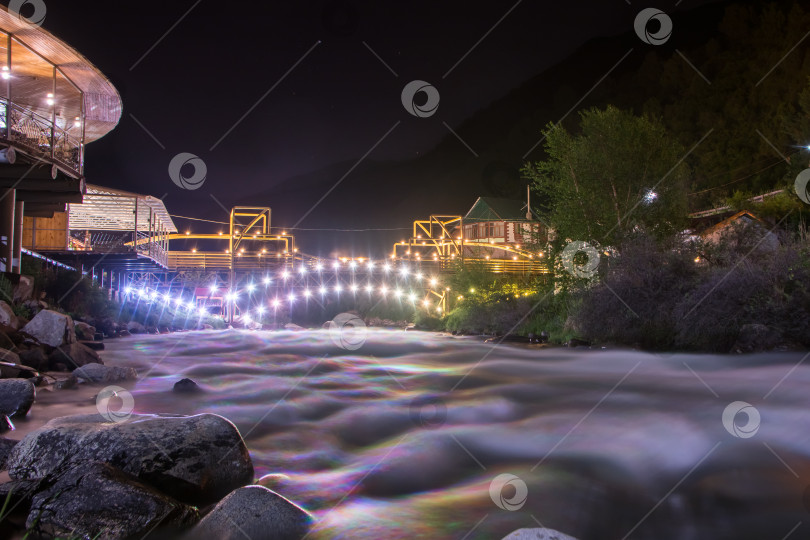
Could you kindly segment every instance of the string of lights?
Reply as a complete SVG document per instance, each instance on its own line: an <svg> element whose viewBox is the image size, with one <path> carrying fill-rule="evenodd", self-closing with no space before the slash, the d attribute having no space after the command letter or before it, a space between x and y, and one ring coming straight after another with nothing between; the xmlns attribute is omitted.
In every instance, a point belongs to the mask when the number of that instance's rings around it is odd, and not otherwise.
<svg viewBox="0 0 810 540"><path fill-rule="evenodd" d="M246 298L250 309L240 310L242 322L250 323L255 315L260 320L270 307L275 311L287 303L291 308L299 299L306 301L314 297L326 298L329 294L339 297L342 293L377 295L382 299L389 297L416 305L419 298L417 292L419 284L427 291L442 288L436 276L427 276L419 270L412 270L406 266L395 268L387 262L379 266L383 276L394 278L398 277L398 281L373 284L369 278L364 284L353 279L348 285L327 282L323 279L324 267L320 262L315 273L321 278L314 284L306 277L310 271L303 264L296 270L292 268L284 269L274 274L265 274L259 283L254 277L241 288L220 290L218 283L210 284L205 299L222 299L226 303L222 307L233 309L241 299ZM201 318L209 316L207 306L198 304L200 296L195 293L193 298L187 299L182 291L177 297L154 288L143 287L137 288L127 287L124 291L126 301L158 303L186 311L188 317L196 314ZM338 260L332 264L336 271L357 268L349 264L344 268ZM419 303L427 309L432 309L432 303L427 297ZM434 308L441 313L441 304ZM264 291L259 287L264 284Z"/></svg>

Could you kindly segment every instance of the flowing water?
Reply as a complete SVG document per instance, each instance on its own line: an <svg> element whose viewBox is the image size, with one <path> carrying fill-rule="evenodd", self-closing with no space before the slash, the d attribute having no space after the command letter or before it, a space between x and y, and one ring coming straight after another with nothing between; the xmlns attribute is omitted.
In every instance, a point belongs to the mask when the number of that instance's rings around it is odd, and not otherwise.
<svg viewBox="0 0 810 540"><path fill-rule="evenodd" d="M230 330L133 337L108 341L103 357L107 364L136 367L141 378L129 386L138 413L215 413L234 421L247 442L259 481L312 511L318 521L309 538L392 539L400 538L499 539L518 528L546 526L585 539L759 539L810 538L810 361L803 365L804 354L788 353L745 356L659 355L619 350L585 350L485 344L478 339L417 332L370 330L363 346L354 351L337 347L329 330L264 332ZM18 426L18 438L51 417L95 410L90 387L77 391L41 392L29 419ZM173 384L184 376L195 380L205 392L194 394L172 393ZM725 409L737 400L753 407L734 415L744 404L730 410L726 428L722 420Z"/></svg>

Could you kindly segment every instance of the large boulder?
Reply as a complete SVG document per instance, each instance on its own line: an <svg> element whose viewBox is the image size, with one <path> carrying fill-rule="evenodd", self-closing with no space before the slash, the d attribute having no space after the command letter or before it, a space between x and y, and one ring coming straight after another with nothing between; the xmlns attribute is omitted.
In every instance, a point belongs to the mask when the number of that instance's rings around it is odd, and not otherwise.
<svg viewBox="0 0 810 540"><path fill-rule="evenodd" d="M101 540L111 540L146 537L157 526L183 530L198 520L198 513L196 509L172 499L105 463L92 463L79 469L71 469L51 481L48 487L39 491L34 495L26 527L44 538L89 538Z"/></svg>
<svg viewBox="0 0 810 540"><path fill-rule="evenodd" d="M35 400L36 394L34 384L27 379L0 379L0 415L11 416L22 416L26 415Z"/></svg>
<svg viewBox="0 0 810 540"><path fill-rule="evenodd" d="M543 528L525 528L514 531L501 540L578 540L575 538L551 529Z"/></svg>
<svg viewBox="0 0 810 540"><path fill-rule="evenodd" d="M13 310L9 304L4 301L0 300L0 324L13 327L13 323L15 320L16 316Z"/></svg>
<svg viewBox="0 0 810 540"><path fill-rule="evenodd" d="M253 485L236 489L215 506L190 533L193 538L208 538L220 540L242 540L247 537L253 540L299 540L306 535L312 522L312 517L308 512L282 496L262 486Z"/></svg>
<svg viewBox="0 0 810 540"><path fill-rule="evenodd" d="M27 435L14 449L8 461L9 475L16 479L46 478L59 470L83 466L87 463L98 461L107 463L173 497L192 504L202 504L216 501L234 489L250 482L253 477L253 466L245 444L235 426L223 417L211 414L188 416L166 416L133 414L121 422L108 421L102 415L81 415L57 418Z"/></svg>
<svg viewBox="0 0 810 540"><path fill-rule="evenodd" d="M108 366L100 364L92 363L77 368L73 373L77 378L89 383L116 383L130 380L134 380L138 377L134 368L128 368L116 366Z"/></svg>
<svg viewBox="0 0 810 540"><path fill-rule="evenodd" d="M91 363L103 363L97 352L81 343L73 342L54 349L49 356L49 361L52 366L60 363L67 365L71 370Z"/></svg>
<svg viewBox="0 0 810 540"><path fill-rule="evenodd" d="M27 324L22 329L22 331L38 340L40 342L55 347L76 342L73 320L70 316L50 310L42 310Z"/></svg>

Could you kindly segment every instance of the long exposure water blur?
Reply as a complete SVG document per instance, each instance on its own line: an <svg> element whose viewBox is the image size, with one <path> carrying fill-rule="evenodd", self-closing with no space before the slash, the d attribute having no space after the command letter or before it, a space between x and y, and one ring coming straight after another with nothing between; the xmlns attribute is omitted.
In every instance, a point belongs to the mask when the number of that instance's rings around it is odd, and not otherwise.
<svg viewBox="0 0 810 540"><path fill-rule="evenodd" d="M360 538L498 539L519 528L548 527L582 539L713 539L808 538L807 506L810 477L810 368L802 364L804 354L789 353L746 356L659 355L623 350L589 350L489 344L478 339L409 331L369 330L365 344L354 352L336 346L328 330L264 332L230 330L133 337L109 341L103 358L107 364L136 367L141 378L130 388L137 413L219 414L234 422L247 442L260 482L312 511L318 521L309 538ZM65 404L66 392L40 396L40 407L18 426L21 436L53 416L78 413L75 403ZM205 392L194 394L172 393L173 384L185 376L196 381ZM73 399L93 411L92 388L84 388Z"/></svg>

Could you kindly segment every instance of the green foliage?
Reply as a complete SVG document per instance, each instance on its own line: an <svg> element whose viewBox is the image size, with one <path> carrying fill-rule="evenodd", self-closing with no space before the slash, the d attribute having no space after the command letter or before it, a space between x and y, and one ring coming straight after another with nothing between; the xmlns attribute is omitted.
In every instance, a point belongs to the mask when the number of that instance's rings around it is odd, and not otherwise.
<svg viewBox="0 0 810 540"><path fill-rule="evenodd" d="M649 116L638 117L612 106L602 110L595 108L580 112L580 134L573 135L558 125L549 125L544 134L548 157L546 161L527 164L523 170L546 205L539 212L556 232L558 241L582 240L598 245L618 245L632 231L642 230L655 237L665 237L684 227L687 211L686 192L689 170L682 160L685 151L666 131L660 121ZM645 201L645 196L652 191L658 196L655 200Z"/></svg>
<svg viewBox="0 0 810 540"><path fill-rule="evenodd" d="M768 192L793 179L800 170L807 167L809 154L800 147L810 143L810 59L807 48L793 48L804 38L810 23L810 15L799 1L755 5L730 4L713 39L681 52L712 84L708 84L678 54L658 49L649 51L641 69L616 88L616 95L625 95L627 101L636 104L644 103L643 110L658 116L684 146L690 148L697 144L688 161L695 171L690 202L692 209L705 208L729 196L733 190L743 189L756 194Z"/></svg>
<svg viewBox="0 0 810 540"><path fill-rule="evenodd" d="M788 339L806 346L810 344L806 329L810 326L810 259L806 245L786 237L778 247L761 243L762 227L750 226L730 229L719 244L686 246L673 244L665 246L640 238L623 247L621 254L611 265L603 281L590 290L578 292L582 303L573 314L573 325L584 336L598 342L616 343L656 350L684 350L729 352L744 324L763 324L779 330Z"/></svg>
<svg viewBox="0 0 810 540"><path fill-rule="evenodd" d="M0 274L0 299L10 304L12 303L13 299L13 284L4 276Z"/></svg>
<svg viewBox="0 0 810 540"><path fill-rule="evenodd" d="M765 198L761 201L751 201L752 195L748 192L737 191L724 202L734 211L748 210L771 226L780 225L780 229L795 231L803 227L810 216L810 208L798 198L793 187L784 187L784 192Z"/></svg>

